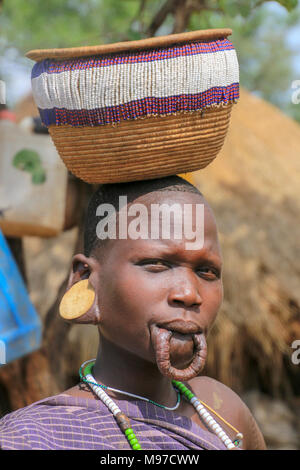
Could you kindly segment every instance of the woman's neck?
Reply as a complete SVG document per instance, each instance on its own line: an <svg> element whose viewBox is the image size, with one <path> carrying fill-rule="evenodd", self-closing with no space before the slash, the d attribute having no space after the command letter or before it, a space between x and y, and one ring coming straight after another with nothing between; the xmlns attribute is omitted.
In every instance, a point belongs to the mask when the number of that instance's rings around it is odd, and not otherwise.
<svg viewBox="0 0 300 470"><path fill-rule="evenodd" d="M151 363L140 358L108 341L101 336L95 365L93 371L94 377L97 382L107 386L147 398L158 403L169 407L174 406L177 400L177 394L173 387L170 379L161 375L157 367L156 363ZM119 399L126 398L126 396L108 391L110 396Z"/></svg>

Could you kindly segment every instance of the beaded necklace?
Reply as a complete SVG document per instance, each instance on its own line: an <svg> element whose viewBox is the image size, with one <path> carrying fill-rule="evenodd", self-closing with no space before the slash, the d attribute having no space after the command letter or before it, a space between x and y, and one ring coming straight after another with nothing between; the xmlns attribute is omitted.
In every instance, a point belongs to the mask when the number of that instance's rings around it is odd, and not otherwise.
<svg viewBox="0 0 300 470"><path fill-rule="evenodd" d="M92 376L91 370L92 370L94 363L95 360L89 360L91 361L87 361L82 364L79 370L79 375L80 377L84 382L89 384L98 386L105 390L107 390L119 393L128 396L142 400L146 401L164 409L172 411L176 410L179 406L181 401L181 396L179 391L177 391L177 401L174 407L168 407L164 405L162 405L150 399L137 395L127 392L122 391L105 385L96 383L94 378L92 383L84 378L82 374L82 368L84 368L86 364L90 363L91 364L84 369L86 373Z"/></svg>
<svg viewBox="0 0 300 470"><path fill-rule="evenodd" d="M242 443L243 435L209 406L200 400L180 381L172 380L172 384L177 391L177 402L175 406L171 408L165 406L157 403L147 398L136 395L106 386L102 384L98 384L92 374L92 370L96 359L92 359L83 363L79 370L79 375L81 380L88 385L113 414L120 428L126 437L130 445L133 450L143 450L131 427L129 418L125 415L112 399L108 396L105 390L109 390L143 400L165 409L169 410L173 410L177 409L180 403L180 393L193 405L200 417L211 430L215 434L220 438L229 451L237 447L241 447ZM205 408L207 408L222 420L226 424L237 433L234 442L230 439L220 426Z"/></svg>

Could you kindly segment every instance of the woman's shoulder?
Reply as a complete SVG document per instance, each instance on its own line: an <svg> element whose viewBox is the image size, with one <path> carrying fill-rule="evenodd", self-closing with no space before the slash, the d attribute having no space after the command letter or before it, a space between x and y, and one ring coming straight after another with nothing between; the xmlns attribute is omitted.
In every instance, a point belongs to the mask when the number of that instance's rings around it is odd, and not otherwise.
<svg viewBox="0 0 300 470"><path fill-rule="evenodd" d="M205 376L200 376L189 381L188 384L196 396L204 403L214 410L217 414L211 413L214 418L222 425L222 420L217 416L219 415L233 427L243 434L243 449L265 449L265 443L261 432L252 414L249 409L237 393L222 383L212 378Z"/></svg>
<svg viewBox="0 0 300 470"><path fill-rule="evenodd" d="M74 417L75 411L89 408L94 405L94 400L87 400L87 396L79 394L71 394L68 390L59 394L47 397L23 407L0 416L0 432L3 427L15 422L20 424L29 422L30 420L39 421L46 421L48 416L51 420L56 415L60 416L62 412L66 412L66 417L70 412Z"/></svg>
<svg viewBox="0 0 300 470"><path fill-rule="evenodd" d="M32 444L30 441L35 439L44 423L48 420L49 424L49 413L47 410L49 401L52 402L52 407L57 397L58 397L54 396L45 398L39 401L13 411L2 416L0 420L0 449L32 449Z"/></svg>

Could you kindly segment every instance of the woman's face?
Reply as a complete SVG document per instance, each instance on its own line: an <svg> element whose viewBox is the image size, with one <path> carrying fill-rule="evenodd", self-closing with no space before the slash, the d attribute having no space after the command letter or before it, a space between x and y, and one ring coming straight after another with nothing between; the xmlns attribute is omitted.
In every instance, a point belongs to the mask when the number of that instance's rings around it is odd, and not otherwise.
<svg viewBox="0 0 300 470"><path fill-rule="evenodd" d="M100 263L98 296L101 319L99 326L100 334L112 343L125 350L147 361L155 363L155 355L151 339L151 326L156 325L165 325L173 321L181 320L187 327L193 323L198 330L206 335L214 321L223 299L223 291L221 275L222 262L215 221L211 210L205 200L199 195L187 192L154 192L138 198L133 202L144 204L147 208L150 217L152 204L180 204L182 208L184 204L204 204L204 246L200 249L187 249L187 244L191 241L185 238L184 229L182 238L135 240L129 238L108 241ZM172 348L173 360L176 367L182 368L191 362L193 354L193 342L189 333L175 335ZM197 224L196 211L193 210L189 221L195 230Z"/></svg>

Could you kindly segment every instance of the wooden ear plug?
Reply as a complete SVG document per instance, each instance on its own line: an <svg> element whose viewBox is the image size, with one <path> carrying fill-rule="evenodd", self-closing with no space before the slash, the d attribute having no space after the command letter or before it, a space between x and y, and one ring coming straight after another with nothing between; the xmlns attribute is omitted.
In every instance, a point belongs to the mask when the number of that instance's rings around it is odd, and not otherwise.
<svg viewBox="0 0 300 470"><path fill-rule="evenodd" d="M59 308L59 312L61 317L67 320L71 320L76 319L80 317L86 313L92 307L95 297L95 292L88 279L85 279L78 282L71 287L64 295L61 301Z"/></svg>

